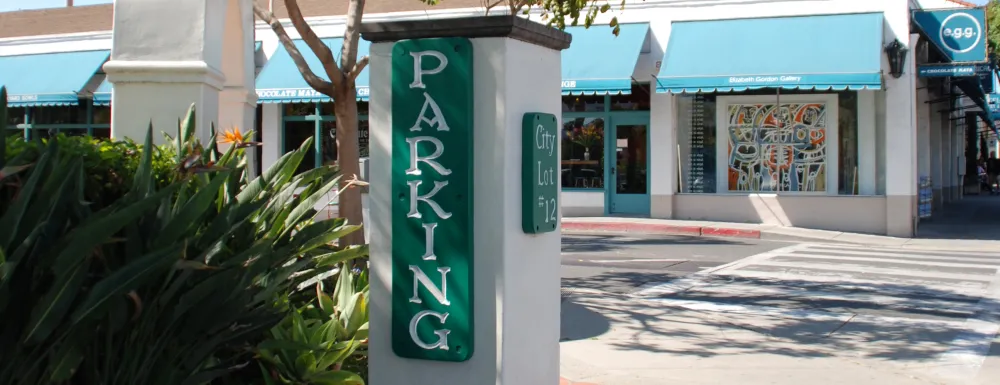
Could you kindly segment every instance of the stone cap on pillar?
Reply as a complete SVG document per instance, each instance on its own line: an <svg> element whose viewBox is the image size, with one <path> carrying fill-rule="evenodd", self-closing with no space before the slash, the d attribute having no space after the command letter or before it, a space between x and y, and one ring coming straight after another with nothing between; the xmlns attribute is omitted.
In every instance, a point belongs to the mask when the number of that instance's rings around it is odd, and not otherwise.
<svg viewBox="0 0 1000 385"><path fill-rule="evenodd" d="M370 43L391 42L412 39L459 37L474 38L505 37L556 50L564 50L570 47L572 36L564 31L516 16L501 15L493 16L432 19L363 23L360 29L361 36Z"/></svg>

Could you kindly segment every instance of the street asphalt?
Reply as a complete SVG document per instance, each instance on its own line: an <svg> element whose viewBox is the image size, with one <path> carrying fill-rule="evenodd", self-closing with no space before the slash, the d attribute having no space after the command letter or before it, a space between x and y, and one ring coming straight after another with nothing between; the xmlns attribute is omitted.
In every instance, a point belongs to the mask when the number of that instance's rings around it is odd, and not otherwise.
<svg viewBox="0 0 1000 385"><path fill-rule="evenodd" d="M788 246L789 242L754 239L741 239L686 236L602 234L564 233L562 240L562 273L563 287L574 289L593 289L616 293L629 293L646 284L664 282L709 268L720 266L753 255Z"/></svg>
<svg viewBox="0 0 1000 385"><path fill-rule="evenodd" d="M563 314L562 371L566 378L603 385L691 383L725 383L735 376L745 384L841 384L862 385L901 384L996 384L1000 372L1000 253L994 251L932 250L780 240L598 233L563 233L562 257ZM684 370L664 371L667 366Z"/></svg>

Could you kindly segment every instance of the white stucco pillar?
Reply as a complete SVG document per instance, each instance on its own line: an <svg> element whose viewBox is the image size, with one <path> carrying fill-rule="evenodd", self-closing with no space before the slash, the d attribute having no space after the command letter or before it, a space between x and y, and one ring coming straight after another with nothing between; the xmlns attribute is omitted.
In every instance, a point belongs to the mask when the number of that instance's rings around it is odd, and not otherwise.
<svg viewBox="0 0 1000 385"><path fill-rule="evenodd" d="M196 107L198 136L204 141L211 140L209 125L220 122L219 92L228 85L239 84L252 87L253 65L252 56L241 55L232 59L234 68L243 63L251 68L249 84L245 79L227 79L223 63L224 46L245 44L244 50L252 51L253 20L250 11L251 0L206 1L200 0L115 0L112 59L103 67L114 87L112 98L112 136L117 138L130 137L141 142L151 121L154 127L154 141L163 141L162 131L176 136L177 122L193 103ZM249 121L252 128L253 114L233 113L245 127ZM228 23L227 13L235 13ZM227 34L227 26L235 32Z"/></svg>
<svg viewBox="0 0 1000 385"><path fill-rule="evenodd" d="M361 35L371 42L370 132L371 136L371 282L369 372L371 385L496 385L557 384L559 380L560 293L560 231L529 235L522 230L522 143L534 138L522 136L522 119L526 113L550 113L558 118L561 110L560 50L568 44L568 36L526 20L494 17L409 21L365 24ZM462 119L450 123L449 132L471 129L471 148L444 148L441 159L456 168L449 175L467 175L466 165L471 165L473 229L448 229L444 220L439 224L440 240L452 244L460 240L471 242L474 278L470 294L451 284L454 271L448 273L449 290L460 290L447 306L421 290L419 306L409 302L415 273L406 270L412 264L431 268L442 259L443 245L434 260L421 259L423 245L410 250L396 245L398 239L425 239L411 233L412 219L394 201L414 198L407 188L394 187L403 176L407 182L424 176L408 175L392 154L410 154L395 146L407 145L413 118L424 100L408 98L404 108L393 92L420 95L408 79L414 77L414 56L419 52L441 52L409 45L399 46L398 60L393 49L396 41L416 38L457 37L472 36L472 98L468 105L473 115L471 124ZM410 322L428 306L445 306L459 318L443 320L429 316L417 320L423 332L451 330L446 344L431 334L414 336ZM467 85L464 80L439 79L433 86L428 82L425 94L439 99ZM429 56L419 68L432 72L423 78L469 72L462 67L433 72L441 62ZM469 110L452 100L439 108L446 118ZM462 301L471 297L474 305L470 315L473 326L463 323ZM465 348L472 354L457 362L428 359L426 355L459 357ZM473 345L464 345L457 335L472 335ZM421 175L436 173L429 165L420 164ZM421 128L427 134L450 138L429 128ZM444 189L463 189L464 181ZM430 275L434 282L441 281L437 272ZM457 46L452 54L468 52ZM454 190L441 190L444 195L454 194ZM515 31L519 39L507 37Z"/></svg>
<svg viewBox="0 0 1000 385"><path fill-rule="evenodd" d="M932 179L933 203L933 208L939 208L943 202L942 197L943 176L942 167L942 114L937 111L940 109L940 104L939 103L928 104L929 123L930 168L930 175ZM940 95L931 94L931 99L937 99Z"/></svg>
<svg viewBox="0 0 1000 385"><path fill-rule="evenodd" d="M677 190L678 168L678 156L675 107L674 98L672 94L652 92L650 96L651 102L650 122L651 126L650 137L650 164L649 168L650 176L650 214L652 218L668 219L673 217L673 198Z"/></svg>
<svg viewBox="0 0 1000 385"><path fill-rule="evenodd" d="M858 173L859 195L865 195L869 196L877 194L877 146L878 142L877 132L875 91L863 90L858 92L858 158Z"/></svg>
<svg viewBox="0 0 1000 385"><path fill-rule="evenodd" d="M953 187L955 183L955 172L953 154L954 154L952 141L953 135L953 127L950 120L950 115L948 112L940 114L941 124L941 164L942 182L942 198L945 205L953 200ZM947 104L941 104L939 108L947 109Z"/></svg>
<svg viewBox="0 0 1000 385"><path fill-rule="evenodd" d="M918 34L900 36L899 40L907 44L910 50L907 56L904 74L898 79L889 76L885 76L886 90L886 112L885 116L886 138L886 222L888 235L902 237L913 237L915 229L917 182L917 125L916 118L917 102L915 93L916 83L914 55ZM888 68L885 57L882 66ZM908 32L908 26L899 28Z"/></svg>
<svg viewBox="0 0 1000 385"><path fill-rule="evenodd" d="M931 148L931 121L930 106L928 102L930 98L926 82L920 81L918 77L916 94L917 132L917 140L918 178L931 176L931 159L932 155Z"/></svg>
<svg viewBox="0 0 1000 385"><path fill-rule="evenodd" d="M262 161L265 169L270 165L274 164L283 154L282 142L283 140L281 108L280 104L267 103L262 105L262 120L261 124L262 151Z"/></svg>

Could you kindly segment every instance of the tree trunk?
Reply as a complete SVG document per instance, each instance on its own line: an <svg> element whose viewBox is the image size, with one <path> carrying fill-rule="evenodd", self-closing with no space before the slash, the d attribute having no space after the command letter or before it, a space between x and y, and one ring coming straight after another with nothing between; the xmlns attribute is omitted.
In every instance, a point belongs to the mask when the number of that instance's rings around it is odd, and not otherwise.
<svg viewBox="0 0 1000 385"><path fill-rule="evenodd" d="M362 224L363 220L361 196L361 190L358 186L347 187L348 182L355 176L360 176L360 165L358 139L358 111L356 99L356 87L353 81L347 81L337 88L335 97L336 135L338 154L338 165L342 176L339 187L341 191L338 204L339 216L346 219L351 224ZM339 241L341 246L365 244L363 229L346 236Z"/></svg>

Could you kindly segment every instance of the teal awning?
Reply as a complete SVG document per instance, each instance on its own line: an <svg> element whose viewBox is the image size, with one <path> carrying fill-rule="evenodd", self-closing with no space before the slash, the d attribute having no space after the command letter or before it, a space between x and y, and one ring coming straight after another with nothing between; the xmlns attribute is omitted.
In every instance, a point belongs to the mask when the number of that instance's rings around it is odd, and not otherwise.
<svg viewBox="0 0 1000 385"><path fill-rule="evenodd" d="M680 22L673 22L668 45L657 78L657 92L713 92L744 91L748 89L771 88L837 90L881 89L881 63L883 32L883 15L879 13Z"/></svg>
<svg viewBox="0 0 1000 385"><path fill-rule="evenodd" d="M106 78L95 91L93 95L93 104L101 106L106 106L110 105L111 98L112 85Z"/></svg>
<svg viewBox="0 0 1000 385"><path fill-rule="evenodd" d="M98 50L11 56L0 57L0 85L6 86L8 91L8 103L12 107L78 105L80 93L100 67L109 57L109 50Z"/></svg>
<svg viewBox="0 0 1000 385"><path fill-rule="evenodd" d="M638 56L649 32L649 25L645 23L621 24L619 36L614 36L608 28L567 27L565 31L572 35L572 43L569 49L562 52L562 91L563 95L576 94L627 94L631 92L632 77Z"/></svg>
<svg viewBox="0 0 1000 385"><path fill-rule="evenodd" d="M330 98L315 91L305 82L291 58L283 46L280 45L267 62L257 77L256 88L259 103L292 103L315 102L329 102ZM303 40L296 40L295 45L304 56L309 66L316 75L328 80L322 65ZM367 100L369 93L369 72L367 68L356 78L357 96L358 100ZM343 38L329 38L322 41L331 48L338 61ZM359 40L358 58L369 55L370 42L363 40Z"/></svg>

